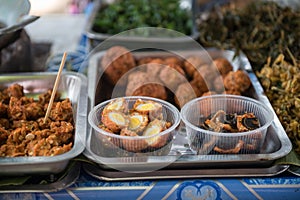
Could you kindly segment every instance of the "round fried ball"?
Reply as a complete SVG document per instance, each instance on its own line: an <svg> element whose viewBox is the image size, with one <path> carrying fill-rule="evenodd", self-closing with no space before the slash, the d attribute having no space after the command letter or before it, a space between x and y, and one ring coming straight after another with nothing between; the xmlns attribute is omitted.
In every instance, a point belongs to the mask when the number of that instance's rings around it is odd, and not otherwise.
<svg viewBox="0 0 300 200"><path fill-rule="evenodd" d="M232 71L227 74L224 79L224 85L226 90L237 91L241 92L242 93L246 91L250 86L251 85L251 81L247 74L243 71L241 70L234 71Z"/></svg>
<svg viewBox="0 0 300 200"><path fill-rule="evenodd" d="M115 85L122 76L128 71L136 66L135 60L133 56L130 51L126 48L121 46L114 46L107 50L101 61L101 67L105 70L104 72L110 82Z"/></svg>
<svg viewBox="0 0 300 200"><path fill-rule="evenodd" d="M233 66L231 64L226 58L216 58L218 59L214 59L212 64L215 65L215 66L221 75L224 76L229 73L229 72L233 70Z"/></svg>

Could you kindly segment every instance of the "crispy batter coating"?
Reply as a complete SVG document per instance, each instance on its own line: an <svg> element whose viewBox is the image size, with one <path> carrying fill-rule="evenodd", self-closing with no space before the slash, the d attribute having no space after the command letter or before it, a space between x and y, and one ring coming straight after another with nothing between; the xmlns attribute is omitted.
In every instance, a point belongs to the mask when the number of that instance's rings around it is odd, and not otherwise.
<svg viewBox="0 0 300 200"><path fill-rule="evenodd" d="M4 91L5 94L6 92L9 97L13 97L20 98L24 96L23 88L24 87L18 84L14 84L10 86Z"/></svg>
<svg viewBox="0 0 300 200"><path fill-rule="evenodd" d="M251 81L247 74L245 72L241 70L234 71L232 71L227 74L224 79L224 85L226 89L227 90L234 91L238 91L242 93L246 91L251 85Z"/></svg>
<svg viewBox="0 0 300 200"><path fill-rule="evenodd" d="M146 101L139 99L134 103L133 108L133 110L141 114L148 115L150 121L152 121L155 119L162 119L163 117L162 109L162 105L159 103L149 100L150 101Z"/></svg>
<svg viewBox="0 0 300 200"><path fill-rule="evenodd" d="M15 85L5 91L9 90L10 97L7 106L2 100L0 119L0 157L32 156L52 156L64 153L70 150L73 146L74 134L75 128L73 124L73 114L70 99L60 100L54 103L46 123L43 122L46 106L45 101L34 101L33 98L29 98L24 96L19 96L22 92L18 90L23 87ZM46 94L40 96L48 96Z"/></svg>
<svg viewBox="0 0 300 200"><path fill-rule="evenodd" d="M106 112L102 113L101 121L104 125L106 127L115 133L121 132L120 131L120 130L127 127L129 123L129 119L128 118L123 112L115 111L109 111L111 112Z"/></svg>
<svg viewBox="0 0 300 200"><path fill-rule="evenodd" d="M115 85L122 76L131 69L135 67L136 65L135 60L133 56L129 50L127 48L119 46L114 46L107 50L101 61L101 67L105 70L104 72L107 76L108 80L113 84Z"/></svg>
<svg viewBox="0 0 300 200"><path fill-rule="evenodd" d="M154 136L156 135L165 130L166 130L166 125L165 121L164 121L156 119L149 123L144 132L143 136L152 136L152 137L145 139L147 143L150 148L159 148L163 147L166 143L169 135L168 134L161 136Z"/></svg>
<svg viewBox="0 0 300 200"><path fill-rule="evenodd" d="M142 150L147 148L148 146L147 142L145 140L137 139L139 138L135 139L130 138L128 139L122 139L122 144L124 149L131 152L140 152ZM125 128L126 129L122 129L120 135L123 136L135 137L139 137L139 136L136 132L129 130Z"/></svg>

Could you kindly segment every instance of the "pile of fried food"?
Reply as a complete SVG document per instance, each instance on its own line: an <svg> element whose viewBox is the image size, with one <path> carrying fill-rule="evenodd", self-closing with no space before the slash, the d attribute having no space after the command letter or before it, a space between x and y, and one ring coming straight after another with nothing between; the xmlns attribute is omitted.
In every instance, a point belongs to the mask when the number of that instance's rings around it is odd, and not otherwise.
<svg viewBox="0 0 300 200"><path fill-rule="evenodd" d="M44 94L39 95L37 102L31 97L25 97L23 86L16 83L8 87L0 92L0 157L34 156L52 156L64 153L70 150L73 145L74 129L73 115L71 103L69 99L60 100L60 96L57 92L51 111L48 117L44 124L44 118L52 92L50 89Z"/></svg>
<svg viewBox="0 0 300 200"><path fill-rule="evenodd" d="M271 58L267 58L269 59L261 70L257 72L257 76L261 82L266 94L268 97L278 117L291 141L293 144L295 152L296 152L300 155L300 94L300 61L291 55L293 62L287 62L283 54L279 54L277 58L272 62Z"/></svg>
<svg viewBox="0 0 300 200"><path fill-rule="evenodd" d="M109 133L114 134L121 136L124 136L124 138L112 137L108 137L108 140L118 147L122 148L130 152L146 152L150 150L155 150L165 146L169 139L170 135L171 134L157 135L161 132L171 127L172 123L164 120L164 118L161 104L157 102L150 100L146 100L138 99L133 103L132 108L127 101L123 98L116 98L106 105L101 114L101 122L98 127ZM144 139L139 138L139 136L150 136ZM126 139L127 136L130 139Z"/></svg>
<svg viewBox="0 0 300 200"><path fill-rule="evenodd" d="M107 50L100 63L107 80L114 86L122 88L125 92L124 96L148 96L166 100L180 107L190 100L197 97L208 95L224 93L230 94L243 95L251 85L250 77L242 70L233 71L233 67L227 59L219 57L213 60L212 63L206 63L199 56L191 55L185 59L175 55L164 57L148 57L136 58L127 48L120 46L114 46Z"/></svg>
<svg viewBox="0 0 300 200"><path fill-rule="evenodd" d="M260 123L258 118L256 117L254 113L240 113L242 114L234 113L227 113L223 110L219 110L213 115L206 118L203 124L200 124L200 128L216 132L225 133L233 133L244 132L254 130L260 127ZM217 145L214 146L213 151L223 154L234 154L238 153L242 150L251 151L255 151L257 148L262 136L260 133L259 133L246 141L239 139L233 148L227 149L222 148ZM209 146L213 143L217 143L214 137L208 144L203 144L204 147Z"/></svg>

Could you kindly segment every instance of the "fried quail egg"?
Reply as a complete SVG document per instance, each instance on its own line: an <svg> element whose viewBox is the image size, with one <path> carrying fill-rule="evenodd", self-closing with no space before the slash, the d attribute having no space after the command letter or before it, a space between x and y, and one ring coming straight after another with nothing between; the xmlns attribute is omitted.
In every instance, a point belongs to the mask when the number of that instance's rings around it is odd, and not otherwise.
<svg viewBox="0 0 300 200"><path fill-rule="evenodd" d="M116 111L110 111L112 112L108 112L102 115L102 122L107 128L111 130L115 133L119 132L121 129L127 127L129 122L128 118L124 113Z"/></svg>
<svg viewBox="0 0 300 200"><path fill-rule="evenodd" d="M143 133L143 136L154 136L146 139L145 139L149 146L153 148L159 148L165 145L165 144L167 140L166 136L155 136L166 129L164 125L165 123L165 122L161 120L155 119L154 121L150 122L146 128Z"/></svg>
<svg viewBox="0 0 300 200"><path fill-rule="evenodd" d="M141 140L137 138L138 139L134 139L134 137L139 137L139 135L134 131L132 131L126 128L125 128L121 130L120 135L122 136L126 136L131 137L133 138L126 139L122 139L122 144L124 149L131 152L139 152L144 149L147 148L148 145L145 140Z"/></svg>
<svg viewBox="0 0 300 200"><path fill-rule="evenodd" d="M129 127L128 125L129 130L131 130L137 132L137 133L143 131L144 129L148 124L148 116L146 115L141 114L137 112L132 113L129 117Z"/></svg>
<svg viewBox="0 0 300 200"><path fill-rule="evenodd" d="M103 113L110 112L110 111L114 111L125 112L127 109L127 104L124 98L118 98L112 101L104 108Z"/></svg>
<svg viewBox="0 0 300 200"><path fill-rule="evenodd" d="M158 119L162 119L163 115L162 114L162 105L159 103L152 101L144 101L140 99L138 99L133 106L134 110L140 113L144 114L148 114L151 121L157 118Z"/></svg>

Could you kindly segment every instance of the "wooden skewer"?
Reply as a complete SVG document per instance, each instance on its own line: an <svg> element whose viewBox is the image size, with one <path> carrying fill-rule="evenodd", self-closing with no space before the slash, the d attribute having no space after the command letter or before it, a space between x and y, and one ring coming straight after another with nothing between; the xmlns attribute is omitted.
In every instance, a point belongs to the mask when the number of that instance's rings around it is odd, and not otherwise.
<svg viewBox="0 0 300 200"><path fill-rule="evenodd" d="M59 82L61 75L62 70L64 67L66 59L67 54L68 53L64 52L60 65L59 70L57 74L53 89L51 95L47 109L43 122L45 123L50 113L50 111L52 107L55 96L59 83Z"/></svg>

